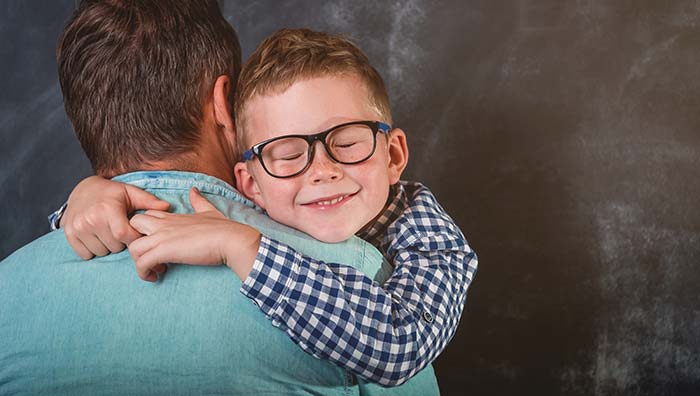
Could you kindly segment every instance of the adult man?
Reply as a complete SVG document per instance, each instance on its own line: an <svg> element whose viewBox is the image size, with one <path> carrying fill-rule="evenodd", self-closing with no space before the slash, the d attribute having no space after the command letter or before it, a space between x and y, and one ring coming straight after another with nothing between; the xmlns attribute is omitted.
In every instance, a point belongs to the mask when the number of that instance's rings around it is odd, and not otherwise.
<svg viewBox="0 0 700 396"><path fill-rule="evenodd" d="M225 267L173 267L163 281L153 284L139 281L128 251L84 263L71 249L60 231L39 238L0 263L0 394L191 394L195 393L294 394L422 394L436 385L432 369L425 370L400 388L386 389L363 383L327 362L317 360L296 346L239 293L240 281ZM381 254L357 238L340 245L323 245L270 220L233 189L232 166L238 157L234 151L235 130L230 112L232 93L240 67L240 50L235 32L220 14L216 1L147 1L107 0L83 2L64 31L58 50L59 73L67 112L82 146L97 173L143 188L170 203L172 211L187 212L187 191L194 185L227 216L254 226L308 254L324 260L353 264L371 275L380 272Z"/></svg>

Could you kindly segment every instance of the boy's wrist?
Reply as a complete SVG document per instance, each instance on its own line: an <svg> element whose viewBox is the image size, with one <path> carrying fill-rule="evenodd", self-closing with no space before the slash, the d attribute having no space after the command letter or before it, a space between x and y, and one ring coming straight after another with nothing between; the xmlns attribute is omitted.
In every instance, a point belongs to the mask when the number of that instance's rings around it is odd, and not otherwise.
<svg viewBox="0 0 700 396"><path fill-rule="evenodd" d="M228 235L223 243L224 250L223 255L223 260L226 265L239 276L240 280L245 280L251 271L259 250L261 238L261 234L255 229L247 225L237 224L235 228Z"/></svg>

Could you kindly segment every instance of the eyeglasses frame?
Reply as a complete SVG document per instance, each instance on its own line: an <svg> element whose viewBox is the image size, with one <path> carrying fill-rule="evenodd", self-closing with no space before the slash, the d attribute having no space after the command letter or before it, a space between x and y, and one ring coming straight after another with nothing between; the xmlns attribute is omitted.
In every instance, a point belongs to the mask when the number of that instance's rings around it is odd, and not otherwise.
<svg viewBox="0 0 700 396"><path fill-rule="evenodd" d="M320 141L329 157L335 162L346 165L354 165L365 161L372 157L376 149L376 136L379 131L386 135L393 129L387 124L379 121L353 121L340 124L318 133L310 135L294 134L280 136L269 139L254 145L243 153L243 161L249 161L257 157L260 161L263 168L270 176L281 179L294 177L305 172L309 167L313 161L315 141ZM308 159L306 165L299 171L293 174L285 176L278 176L271 173L266 166L261 154L264 147L272 142L287 138L300 138L306 140L309 146ZM369 127L373 133L373 146L371 151L368 156L358 161L346 162L337 160L330 151L326 143L326 137L335 130L350 125L364 125Z"/></svg>

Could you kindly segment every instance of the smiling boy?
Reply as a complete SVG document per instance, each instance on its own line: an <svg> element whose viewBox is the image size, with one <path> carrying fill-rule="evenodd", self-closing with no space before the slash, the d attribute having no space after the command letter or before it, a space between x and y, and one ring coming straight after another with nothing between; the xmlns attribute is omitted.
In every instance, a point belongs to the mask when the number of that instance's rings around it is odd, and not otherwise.
<svg viewBox="0 0 700 396"><path fill-rule="evenodd" d="M422 184L398 181L409 157L404 131L392 127L388 98L382 79L358 47L342 37L300 29L283 29L265 40L251 56L240 76L235 106L238 145L246 160L235 165L237 188L267 212L272 219L296 228L324 242L340 242L356 234L376 246L395 269L382 285L349 266L314 260L248 226L226 219L198 195L190 195L198 215L180 215L151 211L133 217L130 224L146 235L128 246L144 279L164 262L207 264L226 263L244 281L241 292L257 304L267 317L305 351L333 362L366 379L388 386L401 384L436 358L454 335L478 261L456 225Z"/></svg>
<svg viewBox="0 0 700 396"><path fill-rule="evenodd" d="M346 124L376 119L381 117L366 104L370 93L359 76L349 74L312 77L295 82L283 92L271 95L257 94L248 100L241 98L239 129L239 148L250 148L252 143L259 143L253 149L260 150L257 155L251 150L246 151L248 160L237 164L235 169L239 188L275 220L301 230L324 242L337 242L347 239L372 222L385 206L390 186L398 182L409 157L404 132L397 128L390 131L387 124L375 122L370 124ZM328 131L326 137L311 145L301 137L286 138L281 136L292 134L308 135L311 131ZM356 163L352 165L340 164L342 160ZM243 86L242 95L249 93ZM277 174L273 175L270 168L277 170Z"/></svg>

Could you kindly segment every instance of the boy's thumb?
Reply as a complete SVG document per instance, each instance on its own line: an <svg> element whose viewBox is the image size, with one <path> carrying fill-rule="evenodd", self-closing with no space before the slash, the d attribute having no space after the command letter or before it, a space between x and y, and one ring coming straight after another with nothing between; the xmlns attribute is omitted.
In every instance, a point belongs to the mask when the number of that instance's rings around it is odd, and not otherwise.
<svg viewBox="0 0 700 396"><path fill-rule="evenodd" d="M128 211L131 212L137 210L146 210L150 209L159 210L167 210L170 206L169 202L164 201L149 193L136 187L126 184L125 189L127 195L128 205Z"/></svg>
<svg viewBox="0 0 700 396"><path fill-rule="evenodd" d="M209 211L213 211L219 213L218 209L214 206L205 198L201 195L199 191L196 187L191 187L189 195L190 203L196 214L197 213Z"/></svg>

